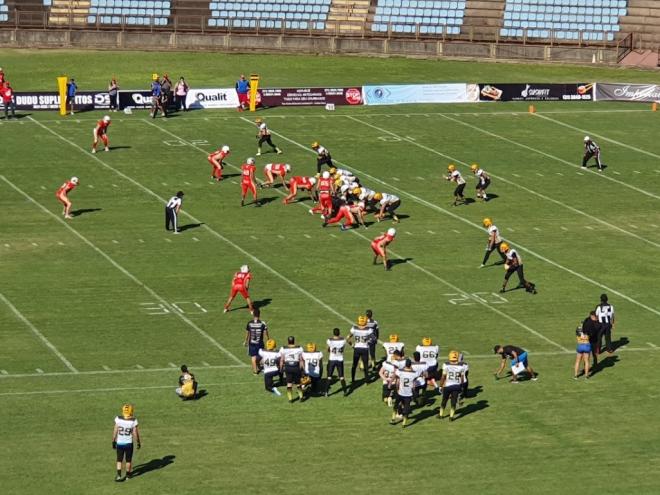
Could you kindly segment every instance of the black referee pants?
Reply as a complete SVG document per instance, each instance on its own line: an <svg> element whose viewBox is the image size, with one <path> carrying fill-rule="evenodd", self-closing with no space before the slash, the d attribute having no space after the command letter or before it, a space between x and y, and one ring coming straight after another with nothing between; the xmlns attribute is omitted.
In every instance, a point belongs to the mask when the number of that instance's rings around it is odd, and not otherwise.
<svg viewBox="0 0 660 495"><path fill-rule="evenodd" d="M608 352L612 352L611 332L612 326L610 323L601 323L602 326L598 338L598 343L599 349L603 349L602 344L603 336L605 339L605 348Z"/></svg>
<svg viewBox="0 0 660 495"><path fill-rule="evenodd" d="M178 232L177 213L175 209L166 207L165 210L165 225L167 231L172 230L175 232ZM170 230L170 224L173 227Z"/></svg>

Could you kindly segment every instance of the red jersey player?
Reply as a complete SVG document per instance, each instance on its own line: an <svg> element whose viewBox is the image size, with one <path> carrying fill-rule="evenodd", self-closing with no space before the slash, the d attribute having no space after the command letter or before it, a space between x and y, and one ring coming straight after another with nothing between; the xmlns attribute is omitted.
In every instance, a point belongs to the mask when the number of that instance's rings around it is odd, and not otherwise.
<svg viewBox="0 0 660 495"><path fill-rule="evenodd" d="M251 275L248 265L242 265L239 272L236 272L233 277L231 292L229 297L224 307L224 313L228 313L231 304L236 295L240 293L247 302L250 312L253 312L253 305L248 292Z"/></svg>
<svg viewBox="0 0 660 495"><path fill-rule="evenodd" d="M223 160L229 155L230 151L229 146L225 145L208 155L207 159L212 167L212 173L211 180L222 181L222 173L224 168L224 164Z"/></svg>
<svg viewBox="0 0 660 495"><path fill-rule="evenodd" d="M262 187L272 187L274 180L274 176L279 176L282 182L282 186L286 186L285 177L287 173L291 171L290 165L285 163L268 163L264 168L264 174L266 177L266 182L262 184Z"/></svg>
<svg viewBox="0 0 660 495"><path fill-rule="evenodd" d="M313 177L309 177L295 176L289 180L289 194L283 200L283 204L288 204L296 196L298 189L308 190L311 199L313 199L313 188L317 180Z"/></svg>
<svg viewBox="0 0 660 495"><path fill-rule="evenodd" d="M342 218L346 219L344 223L341 227L342 232L349 229L357 222L366 227L364 220L364 213L365 205L362 201L357 204L345 204L340 207L336 215L332 218L327 220L323 223L323 227L339 222Z"/></svg>
<svg viewBox="0 0 660 495"><path fill-rule="evenodd" d="M396 235L396 229L390 227L386 233L382 234L376 238L371 242L371 247L375 255L374 257L373 264L377 264L379 257L382 257L383 262L385 269L389 271L391 267L389 262L387 258L387 247L394 239Z"/></svg>
<svg viewBox="0 0 660 495"><path fill-rule="evenodd" d="M73 218L70 211L72 204L68 197L68 193L74 189L75 187L79 185L79 179L74 176L69 180L64 183L55 193L56 198L64 205L64 211L63 209L64 218L68 219Z"/></svg>
<svg viewBox="0 0 660 495"><path fill-rule="evenodd" d="M310 213L321 212L324 217L329 217L332 210L332 196L334 195L335 191L334 183L330 173L328 171L324 171L319 180L317 188L319 195L319 204L310 210Z"/></svg>
<svg viewBox="0 0 660 495"><path fill-rule="evenodd" d="M255 206L260 206L257 196L257 192L255 182L255 174L256 168L254 158L248 158L246 162L241 167L241 187L242 193L241 202L241 206L244 206L244 202L248 189L251 190Z"/></svg>
<svg viewBox="0 0 660 495"><path fill-rule="evenodd" d="M111 120L110 116L106 115L102 119L98 121L93 131L93 140L92 153L96 153L96 149L99 138L103 142L105 147L104 151L109 151L109 142L107 134L108 128L111 124Z"/></svg>

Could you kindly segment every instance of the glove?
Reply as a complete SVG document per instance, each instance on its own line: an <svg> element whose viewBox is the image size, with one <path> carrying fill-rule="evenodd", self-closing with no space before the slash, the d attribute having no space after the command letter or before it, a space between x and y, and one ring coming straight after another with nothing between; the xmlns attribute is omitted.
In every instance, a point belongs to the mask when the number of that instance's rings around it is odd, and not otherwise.
<svg viewBox="0 0 660 495"><path fill-rule="evenodd" d="M112 441L112 448L115 449L116 449L117 444L116 441Z"/></svg>

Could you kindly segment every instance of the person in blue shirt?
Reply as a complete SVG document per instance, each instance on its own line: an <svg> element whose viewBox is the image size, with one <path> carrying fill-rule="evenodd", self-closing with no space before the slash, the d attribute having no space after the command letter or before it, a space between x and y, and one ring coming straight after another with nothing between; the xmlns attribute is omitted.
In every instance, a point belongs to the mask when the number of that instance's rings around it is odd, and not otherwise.
<svg viewBox="0 0 660 495"><path fill-rule="evenodd" d="M70 110L70 114L74 116L74 110L75 98L77 90L77 85L73 77L67 84L66 93L66 105Z"/></svg>
<svg viewBox="0 0 660 495"><path fill-rule="evenodd" d="M152 106L150 112L151 116L155 119L159 109L160 110L164 118L167 118L167 114L164 106L163 105L163 92L161 83L157 74L154 74L152 78L151 89L150 89L152 97Z"/></svg>
<svg viewBox="0 0 660 495"><path fill-rule="evenodd" d="M235 87L237 94L239 102L238 111L243 111L249 108L249 99L250 83L246 80L245 75L241 74L240 79L236 83Z"/></svg>

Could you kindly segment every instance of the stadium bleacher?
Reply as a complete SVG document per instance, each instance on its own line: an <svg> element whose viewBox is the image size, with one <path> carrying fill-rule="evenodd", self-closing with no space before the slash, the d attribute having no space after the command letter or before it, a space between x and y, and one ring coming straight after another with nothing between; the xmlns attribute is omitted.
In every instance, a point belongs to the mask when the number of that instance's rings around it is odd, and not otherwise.
<svg viewBox="0 0 660 495"><path fill-rule="evenodd" d="M91 24L99 23L102 24L122 24L122 18L127 25L147 25L166 26L171 12L171 1L147 0L91 0L87 22Z"/></svg>
<svg viewBox="0 0 660 495"><path fill-rule="evenodd" d="M501 37L522 37L546 39L553 37L559 40L576 40L581 39L587 41L612 41L619 30L619 17L627 14L627 0L585 0L578 2L571 0L507 0L504 12L503 26L500 31Z"/></svg>
<svg viewBox="0 0 660 495"><path fill-rule="evenodd" d="M373 18L372 31L379 32L387 32L390 28L393 33L416 33L418 28L420 34L459 34L463 23L466 1L432 0L415 0L403 2L399 0L379 0Z"/></svg>
<svg viewBox="0 0 660 495"><path fill-rule="evenodd" d="M217 27L281 29L325 30L328 13L330 9L331 0L269 0L249 1L210 1L211 18L207 21L210 27Z"/></svg>

